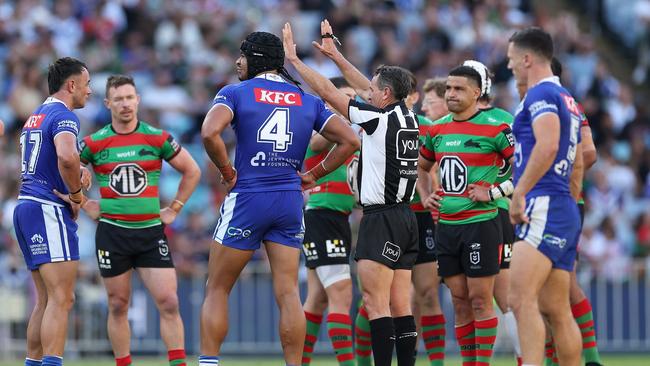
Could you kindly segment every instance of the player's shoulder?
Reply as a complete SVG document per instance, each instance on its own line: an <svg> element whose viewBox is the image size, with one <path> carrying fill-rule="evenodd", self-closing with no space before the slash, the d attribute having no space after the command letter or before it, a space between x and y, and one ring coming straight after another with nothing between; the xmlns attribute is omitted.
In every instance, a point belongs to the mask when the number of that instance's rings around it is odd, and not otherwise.
<svg viewBox="0 0 650 366"><path fill-rule="evenodd" d="M104 126L95 132L85 137L84 140L86 143L91 142L98 141L114 135L114 133L111 127L110 123Z"/></svg>
<svg viewBox="0 0 650 366"><path fill-rule="evenodd" d="M498 123L503 123L512 124L514 117L511 113L501 108L497 107L492 107L483 111L483 113L486 115L489 122Z"/></svg>
<svg viewBox="0 0 650 366"><path fill-rule="evenodd" d="M418 114L416 114L417 119L420 126L432 126L434 122L425 116Z"/></svg>
<svg viewBox="0 0 650 366"><path fill-rule="evenodd" d="M138 132L147 135L155 135L157 136L162 135L166 132L163 129L155 127L148 123L144 121L139 121L139 125L137 129Z"/></svg>
<svg viewBox="0 0 650 366"><path fill-rule="evenodd" d="M451 113L448 114L432 122L432 126L444 125L449 123L452 122L453 122L453 117Z"/></svg>

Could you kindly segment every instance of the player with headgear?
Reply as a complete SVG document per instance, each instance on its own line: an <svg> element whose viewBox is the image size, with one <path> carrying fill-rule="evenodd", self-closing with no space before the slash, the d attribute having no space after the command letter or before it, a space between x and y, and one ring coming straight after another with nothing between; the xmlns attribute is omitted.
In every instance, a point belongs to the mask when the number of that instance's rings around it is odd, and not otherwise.
<svg viewBox="0 0 650 366"><path fill-rule="evenodd" d="M217 365L221 346L228 330L228 296L241 271L263 242L271 267L275 295L280 311L280 337L287 365L297 365L301 360L305 335L305 319L298 291L298 275L300 251L304 235L302 189L312 187L317 180L338 167L360 146L357 136L347 123L328 109L322 100L302 90L284 68L284 51L280 38L268 32L253 32L242 42L240 56L236 62L236 71L241 82L225 86L218 93L214 100L214 105L205 117L201 133L206 152L219 170L228 193L220 209L220 217L214 235L215 244L210 249L209 270L205 297L201 314L201 347L200 366ZM324 160L307 172L299 175L313 130L336 144ZM236 156L233 168L221 134L228 125L232 125L237 137Z"/></svg>

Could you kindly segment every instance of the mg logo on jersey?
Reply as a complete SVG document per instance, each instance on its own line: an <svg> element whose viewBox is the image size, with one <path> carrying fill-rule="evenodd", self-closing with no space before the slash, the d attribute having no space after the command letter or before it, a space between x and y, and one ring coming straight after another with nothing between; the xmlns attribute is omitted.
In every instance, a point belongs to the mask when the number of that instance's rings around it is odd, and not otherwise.
<svg viewBox="0 0 650 366"><path fill-rule="evenodd" d="M347 173L346 180L351 192L354 194L356 201L359 197L358 186L358 167L359 161L358 157L354 156L350 161L347 166Z"/></svg>
<svg viewBox="0 0 650 366"><path fill-rule="evenodd" d="M398 261L401 254L401 250L400 247L388 241L386 241L382 252L382 256L383 256L393 262L397 262Z"/></svg>
<svg viewBox="0 0 650 366"><path fill-rule="evenodd" d="M302 102L301 95L295 92L289 92L271 91L260 88L254 88L255 99L257 103L258 102L275 105L284 106L301 106Z"/></svg>
<svg viewBox="0 0 650 366"><path fill-rule="evenodd" d="M463 161L458 156L444 156L440 162L440 169L441 185L444 192L450 194L461 194L466 191L467 181L467 168Z"/></svg>
<svg viewBox="0 0 650 366"><path fill-rule="evenodd" d="M142 193L147 188L147 174L140 166L134 163L118 164L109 175L109 185L112 190L122 196L136 196Z"/></svg>

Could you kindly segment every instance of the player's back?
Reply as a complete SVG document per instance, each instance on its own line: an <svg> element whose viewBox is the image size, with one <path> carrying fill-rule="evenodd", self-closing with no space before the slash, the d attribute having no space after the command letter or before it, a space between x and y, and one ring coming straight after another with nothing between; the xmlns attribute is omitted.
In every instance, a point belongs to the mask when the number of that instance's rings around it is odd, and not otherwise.
<svg viewBox="0 0 650 366"><path fill-rule="evenodd" d="M251 79L224 87L215 98L214 103L227 105L233 112L232 125L237 137L235 164L238 176L233 192L252 192L300 190L300 178L297 173L301 168L313 130L320 132L332 114L321 100L312 95L303 92L295 86L288 83L275 74L263 74Z"/></svg>
<svg viewBox="0 0 650 366"><path fill-rule="evenodd" d="M78 135L79 125L78 119L75 114L66 107L64 103L50 96L42 105L37 108L24 124L20 138L21 152L21 173L22 183L18 199L27 199L45 203L64 204L64 202L53 193L54 189L64 194L69 193L58 170L58 160L54 140L57 135L63 133L72 133L75 137Z"/></svg>
<svg viewBox="0 0 650 366"><path fill-rule="evenodd" d="M561 85L556 77L552 77L543 80L531 88L517 110L513 130L516 139L515 158L515 184L522 175L536 141L533 130L533 121L539 116L546 113L555 113L559 119L560 134L558 151L551 167L532 189L527 196L532 197L543 195L554 195L559 194L570 195L569 182L576 155L576 149L580 139L580 133L581 117L579 109L571 94Z"/></svg>

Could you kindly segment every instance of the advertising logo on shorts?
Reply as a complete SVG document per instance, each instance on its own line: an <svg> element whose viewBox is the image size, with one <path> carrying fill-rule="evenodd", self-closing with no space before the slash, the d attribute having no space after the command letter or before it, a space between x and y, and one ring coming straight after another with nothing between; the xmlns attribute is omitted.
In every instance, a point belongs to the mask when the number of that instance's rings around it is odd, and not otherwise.
<svg viewBox="0 0 650 366"><path fill-rule="evenodd" d="M98 249L97 252L99 267L102 269L111 269L112 267L111 268L110 252L108 251Z"/></svg>
<svg viewBox="0 0 650 366"><path fill-rule="evenodd" d="M385 244L381 255L393 262L397 262L398 261L401 254L401 250L400 247L388 241Z"/></svg>
<svg viewBox="0 0 650 366"><path fill-rule="evenodd" d="M328 257L332 258L333 257L346 257L347 253L345 245L343 240L335 239L331 240L327 239L326 242L327 253Z"/></svg>
<svg viewBox="0 0 650 366"><path fill-rule="evenodd" d="M138 196L147 188L147 174L140 166L134 163L118 164L109 175L109 186L113 191L122 196Z"/></svg>

